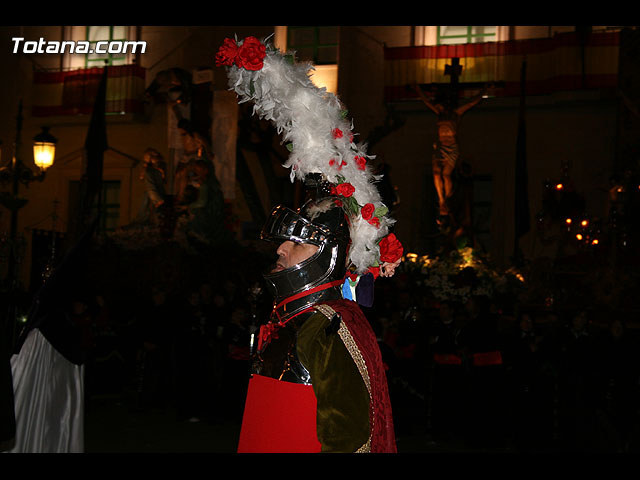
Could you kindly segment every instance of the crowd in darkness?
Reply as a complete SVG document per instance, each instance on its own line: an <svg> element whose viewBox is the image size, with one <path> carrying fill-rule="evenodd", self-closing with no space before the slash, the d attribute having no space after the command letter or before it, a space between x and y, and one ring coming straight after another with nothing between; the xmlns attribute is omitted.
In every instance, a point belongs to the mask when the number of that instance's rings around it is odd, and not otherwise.
<svg viewBox="0 0 640 480"><path fill-rule="evenodd" d="M87 393L87 408L91 408L92 398L116 393L127 394L135 411L158 411L175 412L176 421L201 422L240 422L249 373L250 336L257 328L259 306L244 289L228 278L219 284L205 282L192 285L178 293L159 285L151 288L148 297L127 303L127 314L114 314L109 305L99 306L93 298L82 298L74 302L74 311L82 313L71 318L83 328L87 355L85 381Z"/></svg>
<svg viewBox="0 0 640 480"><path fill-rule="evenodd" d="M416 429L415 412L424 407L427 413L418 428L427 430L435 443L446 445L451 442L471 449L504 448L516 451L635 452L640 448L639 412L640 362L635 353L640 340L632 318L623 318L622 312L596 311L582 305L562 306L552 309L541 306L516 305L507 312L486 295L455 300L436 300L426 292L413 289L409 286L398 288L402 283L399 277L377 296L375 308L366 313L378 330L383 353L388 357L390 389L397 431L402 435Z"/></svg>
<svg viewBox="0 0 640 480"><path fill-rule="evenodd" d="M387 372L397 436L425 434L441 445L457 444L470 448L504 447L518 451L567 451L636 452L640 447L638 408L640 364L634 352L640 339L628 319L576 307L560 310L516 308L515 312L503 313L486 297L472 297L464 301L440 301L405 286L400 278L380 280L373 308L362 308L376 332ZM269 299L253 295L249 286L229 278L216 283L203 281L180 294L155 286L147 296L130 307L130 315L117 321L103 302L76 302L73 312L78 325L84 325L88 357L86 367L87 405L91 409L91 397L109 392L132 391L137 410L166 409L176 413L176 421L207 422L241 422L248 377L251 334L268 318Z"/></svg>

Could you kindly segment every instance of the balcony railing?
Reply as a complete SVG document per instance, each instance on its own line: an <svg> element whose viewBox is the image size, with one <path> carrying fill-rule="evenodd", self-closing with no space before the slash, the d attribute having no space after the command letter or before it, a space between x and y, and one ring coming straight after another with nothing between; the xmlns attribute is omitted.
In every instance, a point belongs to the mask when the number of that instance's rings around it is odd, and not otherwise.
<svg viewBox="0 0 640 480"><path fill-rule="evenodd" d="M65 71L34 71L32 116L37 117L83 115L91 113L102 74L102 68L88 68ZM137 65L108 66L108 73L106 99L106 114L130 114L143 112L143 101L145 85L145 69Z"/></svg>

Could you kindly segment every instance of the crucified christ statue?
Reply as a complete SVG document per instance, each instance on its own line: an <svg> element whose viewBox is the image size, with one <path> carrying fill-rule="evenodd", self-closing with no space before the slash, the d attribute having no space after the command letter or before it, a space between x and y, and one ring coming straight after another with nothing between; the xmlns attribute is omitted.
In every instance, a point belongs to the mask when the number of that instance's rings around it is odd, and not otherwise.
<svg viewBox="0 0 640 480"><path fill-rule="evenodd" d="M459 148L457 138L458 127L463 114L476 105L482 100L484 93L479 94L463 105L458 107L454 106L451 101L430 101L418 85L413 86L420 99L437 115L437 138L434 144L434 150L432 160L432 170L439 201L439 216L449 216L449 209L447 205L447 200L452 194L453 188L451 176L459 157Z"/></svg>

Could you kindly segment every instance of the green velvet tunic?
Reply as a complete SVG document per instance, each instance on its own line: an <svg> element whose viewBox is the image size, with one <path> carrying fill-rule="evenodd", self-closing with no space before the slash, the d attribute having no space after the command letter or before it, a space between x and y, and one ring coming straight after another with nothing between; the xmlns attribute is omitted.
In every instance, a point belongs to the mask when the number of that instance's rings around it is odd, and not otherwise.
<svg viewBox="0 0 640 480"><path fill-rule="evenodd" d="M299 360L309 372L317 402L317 431L318 439L322 446L322 452L354 452L364 445L369 437L369 393L357 366L337 332L328 334L324 331L330 324L329 319L321 313L316 313L304 322L298 332L297 352Z"/></svg>

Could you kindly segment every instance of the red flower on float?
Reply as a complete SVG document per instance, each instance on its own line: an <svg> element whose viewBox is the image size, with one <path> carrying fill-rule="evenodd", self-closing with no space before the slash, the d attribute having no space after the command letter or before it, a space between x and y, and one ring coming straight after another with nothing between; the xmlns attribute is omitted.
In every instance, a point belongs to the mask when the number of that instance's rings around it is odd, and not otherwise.
<svg viewBox="0 0 640 480"><path fill-rule="evenodd" d="M343 133L340 129L336 128L332 131L332 133L334 138L337 139L338 139L343 137Z"/></svg>
<svg viewBox="0 0 640 480"><path fill-rule="evenodd" d="M393 263L397 261L402 256L403 252L403 247L400 241L396 238L395 234L391 233L381 240L379 244L380 252L380 260L383 262Z"/></svg>

